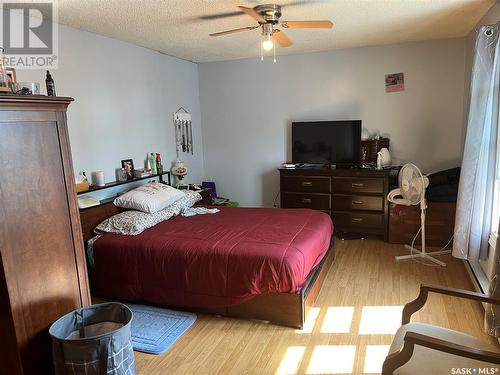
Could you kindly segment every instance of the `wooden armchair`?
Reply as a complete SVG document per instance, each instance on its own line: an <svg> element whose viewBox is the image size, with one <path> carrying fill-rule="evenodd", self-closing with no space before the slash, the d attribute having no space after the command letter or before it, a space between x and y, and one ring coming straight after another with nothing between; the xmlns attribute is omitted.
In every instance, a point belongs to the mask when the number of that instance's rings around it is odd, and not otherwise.
<svg viewBox="0 0 500 375"><path fill-rule="evenodd" d="M452 369L477 369L475 373L500 373L500 349L495 345L457 331L422 323L410 323L411 316L425 305L429 292L447 295L500 305L500 300L489 297L484 294L462 290L425 285L421 285L418 297L404 306L402 320L402 326L397 332L383 365L382 374L449 374L453 373ZM484 368L491 372L479 372Z"/></svg>

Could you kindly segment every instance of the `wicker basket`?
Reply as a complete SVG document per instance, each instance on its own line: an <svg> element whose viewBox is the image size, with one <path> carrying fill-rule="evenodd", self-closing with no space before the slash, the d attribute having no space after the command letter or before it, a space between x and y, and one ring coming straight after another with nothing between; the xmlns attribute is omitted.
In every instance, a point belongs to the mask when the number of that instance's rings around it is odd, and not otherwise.
<svg viewBox="0 0 500 375"><path fill-rule="evenodd" d="M75 185L76 187L76 192L78 193L88 191L90 186L89 182L86 180L84 180L84 181Z"/></svg>

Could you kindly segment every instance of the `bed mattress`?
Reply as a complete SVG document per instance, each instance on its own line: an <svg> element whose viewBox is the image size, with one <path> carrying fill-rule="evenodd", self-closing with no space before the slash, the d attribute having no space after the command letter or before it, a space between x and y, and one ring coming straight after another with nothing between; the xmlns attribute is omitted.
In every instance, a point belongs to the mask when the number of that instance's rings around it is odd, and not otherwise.
<svg viewBox="0 0 500 375"><path fill-rule="evenodd" d="M258 294L280 292L292 293L298 291L307 278L310 272L323 258L328 251L334 226L329 216L322 212L304 209L228 208L222 207L219 213L186 217L179 216L159 224L134 237L107 233L93 243L94 268L92 277L93 293L105 297L131 301L140 301L163 305L183 307L214 308L232 305L243 302Z"/></svg>

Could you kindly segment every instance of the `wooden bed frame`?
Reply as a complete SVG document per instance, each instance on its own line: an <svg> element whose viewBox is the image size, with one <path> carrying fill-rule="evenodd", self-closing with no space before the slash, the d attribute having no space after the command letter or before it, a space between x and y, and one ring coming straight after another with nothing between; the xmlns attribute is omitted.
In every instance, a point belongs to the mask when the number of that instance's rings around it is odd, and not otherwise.
<svg viewBox="0 0 500 375"><path fill-rule="evenodd" d="M196 309L193 311L203 312L231 317L262 320L271 322L277 324L302 329L309 311L316 299L335 257L334 244L334 237L332 236L329 250L323 259L310 273L301 289L296 293L273 293L258 295L240 304L214 309ZM93 236L93 229L102 221L122 211L111 202L80 210L80 214L82 230L85 243Z"/></svg>

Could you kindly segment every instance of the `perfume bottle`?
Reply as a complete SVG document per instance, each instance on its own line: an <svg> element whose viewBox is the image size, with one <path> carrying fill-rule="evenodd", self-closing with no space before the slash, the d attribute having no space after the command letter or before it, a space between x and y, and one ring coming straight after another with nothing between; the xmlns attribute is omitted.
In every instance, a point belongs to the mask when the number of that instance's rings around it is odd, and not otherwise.
<svg viewBox="0 0 500 375"><path fill-rule="evenodd" d="M46 83L47 95L50 96L56 96L55 84L49 71L48 69L46 72Z"/></svg>

